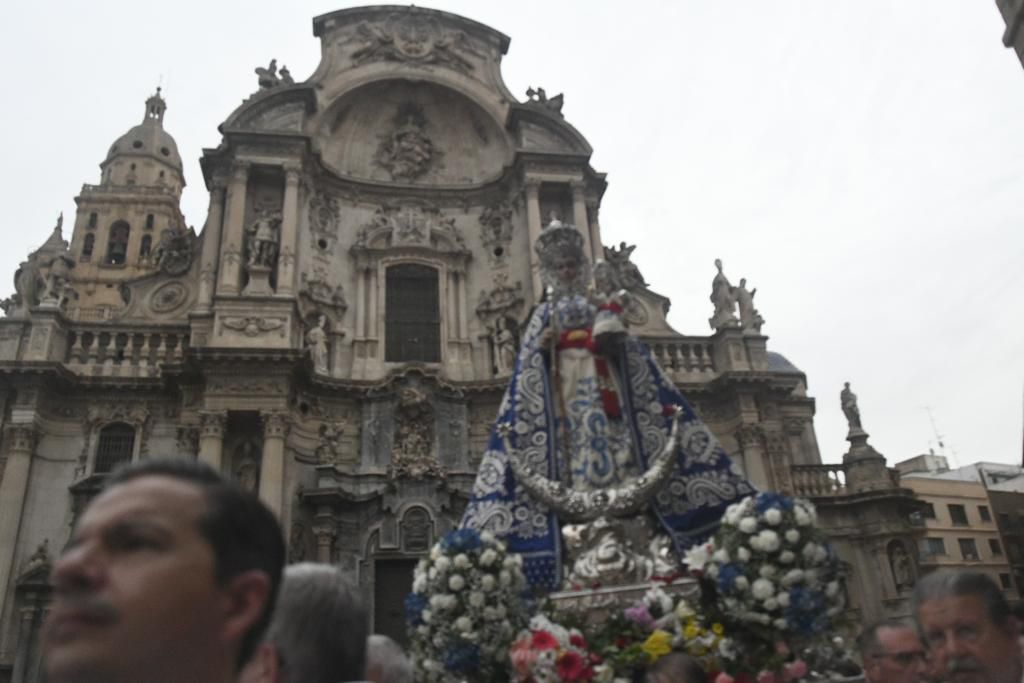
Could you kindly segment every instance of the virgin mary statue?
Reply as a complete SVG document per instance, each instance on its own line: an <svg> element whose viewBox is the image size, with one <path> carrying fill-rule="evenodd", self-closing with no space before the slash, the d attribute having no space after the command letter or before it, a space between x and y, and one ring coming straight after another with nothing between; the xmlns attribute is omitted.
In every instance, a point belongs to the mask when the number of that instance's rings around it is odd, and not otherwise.
<svg viewBox="0 0 1024 683"><path fill-rule="evenodd" d="M733 470L729 459L713 435L653 359L648 349L625 329L620 297L608 292L592 292L583 236L572 226L552 221L535 243L547 296L531 315L461 526L490 531L507 542L509 550L523 555L525 576L534 587L551 591L562 586L562 526L571 509L611 506L608 501L637 497L678 554L714 533L726 506L754 492L750 484ZM548 487L543 493L531 480L540 477ZM577 505L559 504L571 498Z"/></svg>

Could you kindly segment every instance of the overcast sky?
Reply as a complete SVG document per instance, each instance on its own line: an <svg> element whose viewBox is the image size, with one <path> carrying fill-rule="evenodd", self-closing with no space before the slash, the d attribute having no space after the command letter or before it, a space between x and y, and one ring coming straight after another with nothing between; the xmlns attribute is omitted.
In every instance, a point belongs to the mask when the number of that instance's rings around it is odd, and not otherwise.
<svg viewBox="0 0 1024 683"><path fill-rule="evenodd" d="M605 243L637 242L634 258L653 289L672 298L671 323L684 334L707 334L714 258L722 258L730 280L754 286L770 349L782 353L805 372L817 406L815 426L824 462L840 461L847 427L837 399L843 381L851 381L872 444L894 462L938 447L927 406L955 464L1021 461L1024 379L1024 68L1001 43L1004 25L992 0L740 2L568 2L455 0L433 6L489 24L513 39L503 67L505 81L518 97L531 85L565 95L564 115L591 142L595 169L609 173L601 220ZM325 2L94 2L16 3L6 9L0 32L6 106L0 108L0 187L5 225L0 271L9 282L20 260L46 238L61 210L72 224L79 187L99 180L98 166L111 142L142 119L144 99L162 82L168 105L165 125L178 141L188 183L182 205L188 223L203 226L208 198L198 166L201 149L219 144L217 126L257 86L253 68L275 58L303 81L319 62L319 45L311 30L312 17L346 6Z"/></svg>

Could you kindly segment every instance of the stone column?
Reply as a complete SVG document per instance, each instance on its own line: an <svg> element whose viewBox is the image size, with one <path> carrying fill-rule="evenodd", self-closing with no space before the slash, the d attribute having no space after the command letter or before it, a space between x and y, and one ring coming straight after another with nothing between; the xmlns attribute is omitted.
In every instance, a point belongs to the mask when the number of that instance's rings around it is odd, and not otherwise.
<svg viewBox="0 0 1024 683"><path fill-rule="evenodd" d="M36 625L38 621L39 608L35 604L23 607L19 611L19 625L17 633L18 643L12 670L12 681L19 683L26 680L26 671Z"/></svg>
<svg viewBox="0 0 1024 683"><path fill-rule="evenodd" d="M227 194L224 236L222 243L220 268L221 274L218 289L218 294L238 295L240 289L244 236L244 228L247 184L250 164L246 162L236 160Z"/></svg>
<svg viewBox="0 0 1024 683"><path fill-rule="evenodd" d="M590 238L594 261L604 258L603 243L601 235L599 220L599 204L594 199L586 203L590 228Z"/></svg>
<svg viewBox="0 0 1024 683"><path fill-rule="evenodd" d="M735 435L737 441L743 451L746 468L746 477L758 490L771 490L771 475L766 465L766 458L763 441L763 431L757 424L745 424L740 426Z"/></svg>
<svg viewBox="0 0 1024 683"><path fill-rule="evenodd" d="M468 315L466 277L466 272L460 269L455 271L456 279L456 294L458 303L459 323L458 327L459 339L465 341L469 340L468 323Z"/></svg>
<svg viewBox="0 0 1024 683"><path fill-rule="evenodd" d="M259 483L259 497L281 520L284 506L284 464L285 440L288 430L287 416L279 412L264 412L262 415L264 431L264 438Z"/></svg>
<svg viewBox="0 0 1024 683"><path fill-rule="evenodd" d="M593 250L585 200L585 183L581 180L574 180L570 182L573 198L573 203L574 223L577 229L584 236L584 254L593 255Z"/></svg>
<svg viewBox="0 0 1024 683"><path fill-rule="evenodd" d="M526 185L527 213L529 243L528 247L534 302L539 301L543 291L539 271L539 263L534 248L542 229L539 198L540 179L526 178Z"/></svg>
<svg viewBox="0 0 1024 683"><path fill-rule="evenodd" d="M316 561L325 564L332 564L332 559L333 543L337 533L336 526L332 523L322 523L314 526L313 530L316 540Z"/></svg>
<svg viewBox="0 0 1024 683"><path fill-rule="evenodd" d="M225 187L223 181L219 178L213 178L207 222L203 234L203 243L201 261L200 277L197 304L198 310L203 311L209 310L216 282L216 275L221 242L222 228L224 213L224 197Z"/></svg>
<svg viewBox="0 0 1024 683"><path fill-rule="evenodd" d="M297 249L298 226L300 221L299 211L298 192L300 174L298 165L284 165L285 185L282 213L282 222L277 277L277 294L290 295L295 292L295 264Z"/></svg>
<svg viewBox="0 0 1024 683"><path fill-rule="evenodd" d="M37 436L34 423L10 423L4 430L3 436L6 455L6 463L0 487L0 559L0 614L5 614L7 597L14 594L7 589L14 567L15 552L21 524L23 509L31 468L33 451Z"/></svg>
<svg viewBox="0 0 1024 683"><path fill-rule="evenodd" d="M222 472L222 461L223 439L227 415L226 411L200 411L200 438L198 460L206 463L218 472Z"/></svg>

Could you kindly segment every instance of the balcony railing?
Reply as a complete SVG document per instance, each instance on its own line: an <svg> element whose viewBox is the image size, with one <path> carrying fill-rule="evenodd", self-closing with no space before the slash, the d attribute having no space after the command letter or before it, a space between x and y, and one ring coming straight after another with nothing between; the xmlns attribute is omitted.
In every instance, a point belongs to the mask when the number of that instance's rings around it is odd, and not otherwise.
<svg viewBox="0 0 1024 683"><path fill-rule="evenodd" d="M161 363L181 361L189 345L189 332L187 328L172 329L142 328L117 330L101 329L90 329L83 326L72 331L65 362L69 369L81 374L115 377L148 377L157 375Z"/></svg>
<svg viewBox="0 0 1024 683"><path fill-rule="evenodd" d="M794 491L797 496L811 497L822 496L837 496L847 494L845 466L841 464L823 464L821 465L794 465L791 469Z"/></svg>
<svg viewBox="0 0 1024 683"><path fill-rule="evenodd" d="M663 338L649 337L642 340L647 344L659 365L673 381L691 381L712 376L716 370L714 366L711 341L704 337L683 337Z"/></svg>

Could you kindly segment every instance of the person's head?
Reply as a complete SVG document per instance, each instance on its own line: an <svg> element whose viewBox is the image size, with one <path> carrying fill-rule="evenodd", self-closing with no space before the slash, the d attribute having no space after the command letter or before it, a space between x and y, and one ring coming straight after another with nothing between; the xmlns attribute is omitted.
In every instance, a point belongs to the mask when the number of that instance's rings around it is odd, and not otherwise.
<svg viewBox="0 0 1024 683"><path fill-rule="evenodd" d="M413 683L413 671L411 662L402 649L395 641L385 635L373 634L367 639L366 666L365 678L371 683Z"/></svg>
<svg viewBox="0 0 1024 683"><path fill-rule="evenodd" d="M918 581L913 594L912 607L922 639L934 660L937 671L951 683L1019 683L1022 671L1021 654L1018 642L1019 624L1001 590L991 578L980 572L947 570L930 573Z"/></svg>
<svg viewBox="0 0 1024 683"><path fill-rule="evenodd" d="M109 477L103 490L82 514L61 557L55 563L52 576L55 598L47 622L44 638L46 677L50 682L228 680L249 655L266 626L280 580L285 553L282 531L272 513L259 500L227 482L208 466L189 460L149 460L118 470Z"/></svg>
<svg viewBox="0 0 1024 683"><path fill-rule="evenodd" d="M915 625L910 621L894 619L889 619L869 625L862 631L857 640L857 647L863 666L866 683L924 683L927 679L928 666L927 653L919 638Z"/></svg>
<svg viewBox="0 0 1024 683"><path fill-rule="evenodd" d="M272 621L263 642L241 672L238 683L334 683L363 679L369 617L356 586L336 567L324 564L302 563L287 567Z"/></svg>
<svg viewBox="0 0 1024 683"><path fill-rule="evenodd" d="M698 662L692 656L679 652L673 652L659 658L646 669L645 683L703 683L706 679L706 674Z"/></svg>

